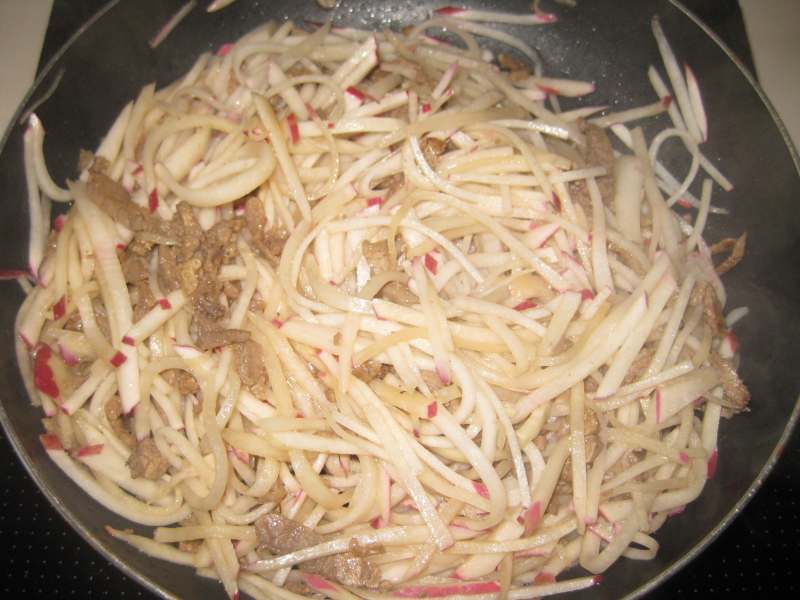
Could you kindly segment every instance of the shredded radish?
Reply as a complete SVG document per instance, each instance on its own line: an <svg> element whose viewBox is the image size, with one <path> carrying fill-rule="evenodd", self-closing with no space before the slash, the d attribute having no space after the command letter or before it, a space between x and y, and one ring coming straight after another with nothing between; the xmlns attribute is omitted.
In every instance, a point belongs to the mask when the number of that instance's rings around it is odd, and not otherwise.
<svg viewBox="0 0 800 600"><path fill-rule="evenodd" d="M89 166L63 189L50 178L43 153L44 125L31 113L24 144L30 218L29 271L3 271L30 288L15 323L17 357L32 399L45 413L44 449L55 464L96 501L136 524L157 526L153 539L109 528L108 533L153 557L190 566L221 581L229 597L300 598L289 586L299 583L334 600L360 597L522 599L580 590L600 583L597 576L561 579L575 565L598 575L620 558L653 559L658 549L653 530L697 497L716 470L721 415L745 409L748 393L731 368L739 362L739 340L730 328L749 313L745 306L724 312L725 291L702 235L717 211L711 202L714 181L726 190L733 186L699 149L709 131L698 80L689 67L681 70L657 19L652 24L671 88L650 68L656 101L598 117L598 105L560 112L556 96L577 97L594 92L594 83L545 76L536 50L489 24L542 25L557 19L535 8L527 15L446 7L402 33L268 23L200 58L183 78L161 90L150 84L119 112ZM663 142L680 137L691 168L680 181L658 161ZM511 46L531 60L531 71L500 56L500 69L476 37ZM674 126L658 131L624 126L667 111ZM187 1L150 42L155 48L194 7ZM55 220L49 245L50 200L75 202L75 207ZM607 127L634 153L616 154L602 142ZM463 41L463 48L430 36L442 26ZM336 566L343 559L359 567L360 577ZM673 213L672 204L697 211L691 218ZM206 10L217 11L232 1L216 0Z"/></svg>

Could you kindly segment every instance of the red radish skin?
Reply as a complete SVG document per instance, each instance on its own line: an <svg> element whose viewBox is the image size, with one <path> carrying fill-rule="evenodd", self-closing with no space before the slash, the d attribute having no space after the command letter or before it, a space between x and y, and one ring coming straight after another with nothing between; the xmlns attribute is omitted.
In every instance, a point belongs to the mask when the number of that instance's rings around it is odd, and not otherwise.
<svg viewBox="0 0 800 600"><path fill-rule="evenodd" d="M435 257L430 254L426 254L424 260L424 264L426 269L434 275L436 275L438 270L438 262Z"/></svg>
<svg viewBox="0 0 800 600"><path fill-rule="evenodd" d="M594 294L591 290L587 289L580 290L582 302L583 301L588 301L594 299Z"/></svg>
<svg viewBox="0 0 800 600"><path fill-rule="evenodd" d="M31 271L19 270L0 270L0 280L15 280L22 277L31 277Z"/></svg>
<svg viewBox="0 0 800 600"><path fill-rule="evenodd" d="M351 86L346 89L346 92L353 96L358 100L362 102L365 100L365 94L357 88L353 86Z"/></svg>
<svg viewBox="0 0 800 600"><path fill-rule="evenodd" d="M732 331L728 331L725 338L730 348L731 354L737 354L739 346L739 341L737 335Z"/></svg>
<svg viewBox="0 0 800 600"><path fill-rule="evenodd" d="M514 310L519 311L524 311L536 307L537 305L531 298L527 298L529 299L524 300L515 306L514 305Z"/></svg>
<svg viewBox="0 0 800 600"><path fill-rule="evenodd" d="M54 434L43 434L39 436L39 438L41 443L46 450L51 451L55 451L64 450L59 438Z"/></svg>
<svg viewBox="0 0 800 600"><path fill-rule="evenodd" d="M685 505L681 505L671 510L668 514L669 517L672 517L682 513L685 509L686 507Z"/></svg>
<svg viewBox="0 0 800 600"><path fill-rule="evenodd" d="M595 585L599 585L601 582L602 584L603 577L602 575L595 575L593 578L593 584Z"/></svg>
<svg viewBox="0 0 800 600"><path fill-rule="evenodd" d="M489 494L488 490L485 485L481 482L473 482L473 486L475 490L480 496L484 498L489 499Z"/></svg>
<svg viewBox="0 0 800 600"><path fill-rule="evenodd" d="M560 197L556 194L554 192L552 195L551 202L553 205L557 213L561 213L562 211L562 205Z"/></svg>
<svg viewBox="0 0 800 600"><path fill-rule="evenodd" d="M685 452L681 452L680 454L679 452L679 457L680 461L684 464L688 464L689 462L689 457L687 453Z"/></svg>
<svg viewBox="0 0 800 600"><path fill-rule="evenodd" d="M431 402L427 407L427 416L431 419L437 416L438 412L438 406L436 402Z"/></svg>
<svg viewBox="0 0 800 600"><path fill-rule="evenodd" d="M524 535L528 535L538 527L541 517L541 503L536 500L524 514Z"/></svg>
<svg viewBox="0 0 800 600"><path fill-rule="evenodd" d="M430 103L426 102L424 104L423 102L421 109L422 113L427 113L431 111L431 107Z"/></svg>
<svg viewBox="0 0 800 600"><path fill-rule="evenodd" d="M368 207L377 206L382 206L384 201L383 198L379 197L372 197L367 200L367 205Z"/></svg>
<svg viewBox="0 0 800 600"><path fill-rule="evenodd" d="M661 422L661 411L662 413L661 406L662 402L661 395L661 391L657 388L655 399L655 410L656 422L659 423Z"/></svg>
<svg viewBox="0 0 800 600"><path fill-rule="evenodd" d="M128 336L124 336L121 341L125 344L128 345L133 346L135 345L135 341L132 337Z"/></svg>
<svg viewBox="0 0 800 600"><path fill-rule="evenodd" d="M216 56L223 57L230 53L233 47L233 43L226 43L221 45L216 52Z"/></svg>
<svg viewBox="0 0 800 600"><path fill-rule="evenodd" d="M436 372L440 380L445 386L450 385L451 381L449 370L445 365L437 364L436 367Z"/></svg>
<svg viewBox="0 0 800 600"><path fill-rule="evenodd" d="M536 585L542 585L551 584L555 583L556 579L554 575L550 573L545 572L541 572L535 576L534 583Z"/></svg>
<svg viewBox="0 0 800 600"><path fill-rule="evenodd" d="M60 396L60 391L54 377L53 371L48 362L52 356L52 351L48 345L42 345L39 349L36 354L34 365L34 384L37 389L51 398L57 400Z"/></svg>
<svg viewBox="0 0 800 600"><path fill-rule="evenodd" d="M283 321L279 320L281 319L273 318L271 321L271 322L276 328L280 329L283 325Z"/></svg>
<svg viewBox="0 0 800 600"><path fill-rule="evenodd" d="M159 298L158 303L162 309L167 310L171 309L172 305L171 304L167 298Z"/></svg>
<svg viewBox="0 0 800 600"><path fill-rule="evenodd" d="M305 583L314 589L321 591L337 591L337 588L330 583L328 581L317 575L311 574L304 574L303 579Z"/></svg>
<svg viewBox="0 0 800 600"><path fill-rule="evenodd" d="M668 96L664 96L661 100L661 102L664 107L664 108L668 108L672 105L673 97L670 95L666 95Z"/></svg>
<svg viewBox="0 0 800 600"><path fill-rule="evenodd" d="M77 456L80 457L90 456L100 454L103 450L105 444L95 444L81 447L77 452Z"/></svg>
<svg viewBox="0 0 800 600"><path fill-rule="evenodd" d="M292 113L287 116L287 122L289 126L290 136L293 143L295 144L299 143L300 139L300 135L299 128L297 122L297 117Z"/></svg>
<svg viewBox="0 0 800 600"><path fill-rule="evenodd" d="M447 6L436 9L433 14L446 16L453 15L463 12L466 9L462 8L453 6Z"/></svg>
<svg viewBox="0 0 800 600"><path fill-rule="evenodd" d="M63 215L58 215L55 219L53 224L53 228L56 232L60 232L62 230L65 223L66 219L65 215L61 214Z"/></svg>
<svg viewBox="0 0 800 600"><path fill-rule="evenodd" d="M76 365L80 362L76 354L61 344L58 344L59 354L62 359L67 365L72 366Z"/></svg>
<svg viewBox="0 0 800 600"><path fill-rule="evenodd" d="M534 12L539 19L541 23L553 23L558 21L558 17L554 13L550 13L538 10Z"/></svg>
<svg viewBox="0 0 800 600"><path fill-rule="evenodd" d="M115 367L119 367L127 361L127 357L121 352L119 351L111 358L110 363Z"/></svg>
<svg viewBox="0 0 800 600"><path fill-rule="evenodd" d="M684 198L680 198L675 202L679 205L684 208L689 209L692 207L691 203L687 200Z"/></svg>
<svg viewBox="0 0 800 600"><path fill-rule="evenodd" d="M394 596L402 598L442 598L457 595L470 595L496 593L502 589L497 581L488 581L486 582L480 582L461 584L437 585L411 586L399 589L394 592Z"/></svg>
<svg viewBox="0 0 800 600"><path fill-rule="evenodd" d="M54 320L58 320L64 317L66 309L66 301L65 296L62 295L60 299L53 305L53 316Z"/></svg>
<svg viewBox="0 0 800 600"><path fill-rule="evenodd" d="M707 475L708 479L714 479L717 468L718 460L718 451L716 448L711 454L708 460L707 465Z"/></svg>
<svg viewBox="0 0 800 600"><path fill-rule="evenodd" d="M148 197L148 207L150 213L154 213L157 209L159 205L159 198L157 189L154 188L150 193Z"/></svg>

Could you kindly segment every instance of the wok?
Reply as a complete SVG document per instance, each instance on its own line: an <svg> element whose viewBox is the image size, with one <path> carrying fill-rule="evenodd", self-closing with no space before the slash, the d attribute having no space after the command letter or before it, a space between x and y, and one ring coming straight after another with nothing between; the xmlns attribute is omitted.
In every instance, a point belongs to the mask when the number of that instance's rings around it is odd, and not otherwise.
<svg viewBox="0 0 800 600"><path fill-rule="evenodd" d="M752 412L722 424L719 443L720 459L716 477L685 513L668 521L656 536L661 545L657 559L647 562L620 561L607 572L603 585L572 597L633 598L647 593L699 553L744 507L775 463L798 416L798 375L789 365L799 332L800 279L796 272L800 219L794 194L799 182L797 156L766 98L752 79L716 38L678 4L660 0L623 3L612 0L580 1L578 10L559 9L559 24L517 31L542 53L547 73L596 81L598 90L587 102L625 108L653 100L644 75L648 64L660 64L649 26L650 15L658 14L677 54L691 64L700 81L710 121L710 141L703 147L710 158L722 166L737 188L716 201L732 211L730 216L713 216L706 233L709 240L748 231L748 253L745 261L726 278L731 306L749 305L752 314L737 328L744 355L740 373L753 394ZM65 75L50 99L37 110L48 130L45 153L56 182L75 175L78 149L94 147L118 111L146 82L168 83L188 69L197 54L234 39L268 18L323 20L327 15L310 0L241 1L213 16L196 9L155 51L145 42L183 2L179 0L141 0L137 2L111 2L92 19L43 70L25 104L41 95L62 68ZM131 525L92 502L49 461L38 442L40 412L31 407L12 355L13 318L23 295L14 284L4 284L0 305L0 344L2 348L0 420L24 466L56 509L94 548L137 581L166 598L223 597L220 585L197 577L191 570L155 561L104 534L104 525L125 528ZM0 186L6 199L0 206L0 255L6 268L26 264L27 230L21 128L12 125L5 135L0 156ZM424 19L435 3L400 0L391 3L345 0L335 14L337 22L365 28L396 26ZM528 1L492 0L487 2L467 1L466 5L525 11ZM682 164L677 154L667 158L679 172Z"/></svg>

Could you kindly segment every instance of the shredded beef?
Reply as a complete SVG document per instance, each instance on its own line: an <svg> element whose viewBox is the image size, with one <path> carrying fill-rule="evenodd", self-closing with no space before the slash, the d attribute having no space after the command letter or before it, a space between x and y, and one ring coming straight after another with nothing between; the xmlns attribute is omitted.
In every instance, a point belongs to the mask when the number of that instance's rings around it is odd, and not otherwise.
<svg viewBox="0 0 800 600"><path fill-rule="evenodd" d="M203 329L197 336L196 344L199 349L205 351L231 344L235 344L247 342L250 338L250 334L247 330L233 329Z"/></svg>
<svg viewBox="0 0 800 600"><path fill-rule="evenodd" d="M128 447L133 448L136 444L136 439L126 425L122 415L122 411L121 402L119 396L115 395L107 401L104 407L104 412L107 419L112 430L120 440Z"/></svg>
<svg viewBox="0 0 800 600"><path fill-rule="evenodd" d="M243 384L247 386L252 386L263 382L265 378L266 372L261 346L252 340L248 340L244 342L233 345L236 359L237 371Z"/></svg>
<svg viewBox="0 0 800 600"><path fill-rule="evenodd" d="M370 267L373 276L377 274L391 270L393 265L389 253L388 241L384 240L372 243L366 240L362 244L362 253Z"/></svg>
<svg viewBox="0 0 800 600"><path fill-rule="evenodd" d="M750 393L739 377L731 362L723 358L715 352L712 352L709 358L710 363L720 374L725 400L732 405L731 409L735 412L740 412L747 408L750 398Z"/></svg>
<svg viewBox="0 0 800 600"><path fill-rule="evenodd" d="M352 370L352 375L366 383L368 383L375 379L383 379L389 371L389 367L377 361L368 360Z"/></svg>
<svg viewBox="0 0 800 600"><path fill-rule="evenodd" d="M417 304L419 301L418 297L408 288L408 286L398 281L389 281L381 290L378 295L382 298L395 303L408 306L410 305Z"/></svg>
<svg viewBox="0 0 800 600"><path fill-rule="evenodd" d="M703 281L698 283L694 289L690 301L692 305L702 305L704 322L709 326L714 335L719 335L726 330L726 326L721 305L713 288L708 282Z"/></svg>
<svg viewBox="0 0 800 600"><path fill-rule="evenodd" d="M159 286L164 293L167 294L179 288L179 272L174 248L169 246L161 245L158 251L158 266L157 273Z"/></svg>
<svg viewBox="0 0 800 600"><path fill-rule="evenodd" d="M745 252L747 235L745 231L739 238L726 238L715 244L710 248L712 255L725 252L731 253L720 263L714 268L719 275L726 273L736 266L743 259Z"/></svg>
<svg viewBox="0 0 800 600"><path fill-rule="evenodd" d="M169 467L169 463L165 457L161 454L152 438L148 437L141 441L137 444L127 463L133 478L144 478L150 480L158 480L166 473Z"/></svg>
<svg viewBox="0 0 800 600"><path fill-rule="evenodd" d="M193 376L188 372L181 369L171 369L162 372L161 376L168 384L177 389L181 395L193 394L199 391L199 386Z"/></svg>
<svg viewBox="0 0 800 600"><path fill-rule="evenodd" d="M375 588L380 584L380 572L367 558L360 556L355 548L339 554L315 559L301 563L300 567L304 572L315 573L348 586ZM261 549L265 549L275 555L281 555L319 544L326 540L323 536L294 521L275 514L267 514L256 521L256 533Z"/></svg>
<svg viewBox="0 0 800 600"><path fill-rule="evenodd" d="M614 154L610 140L605 130L594 125L581 122L581 129L585 136L585 146L579 150L584 167L606 167L608 175L597 177L596 181L605 204L612 202L614 182L613 178ZM569 190L571 199L585 208L586 213L591 215L591 202L587 184L585 179L569 183Z"/></svg>
<svg viewBox="0 0 800 600"><path fill-rule="evenodd" d="M87 183L87 193L92 201L115 221L136 233L142 232L166 240L174 240L176 236L176 225L169 221L165 221L156 216L151 214L145 209L132 202L129 194L123 186L103 173L92 170Z"/></svg>
<svg viewBox="0 0 800 600"><path fill-rule="evenodd" d="M433 168L435 168L438 162L439 157L446 151L447 142L444 141L437 138L427 137L422 142L421 149L428 164Z"/></svg>
<svg viewBox="0 0 800 600"><path fill-rule="evenodd" d="M149 276L148 264L145 258L139 255L126 252L123 252L120 258L121 265L126 282L131 283L147 280Z"/></svg>

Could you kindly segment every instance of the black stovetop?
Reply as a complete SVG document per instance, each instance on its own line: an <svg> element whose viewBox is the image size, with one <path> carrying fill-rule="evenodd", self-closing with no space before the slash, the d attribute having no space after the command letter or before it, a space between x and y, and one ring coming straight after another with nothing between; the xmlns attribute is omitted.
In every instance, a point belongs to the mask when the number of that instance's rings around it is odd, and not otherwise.
<svg viewBox="0 0 800 600"><path fill-rule="evenodd" d="M1 598L79 598L150 599L155 597L112 566L69 527L48 503L27 474L0 430L0 564L6 565L0 578ZM746 597L795 597L799 588L796 577L796 555L800 533L799 503L800 478L800 435L795 434L785 450L782 458L759 492L733 524L694 561L648 597L657 600L690 597L726 597L733 593ZM685 4L712 28L753 71L753 63L738 2L731 0L683 0ZM45 63L106 0L55 0L43 48L41 65Z"/></svg>

